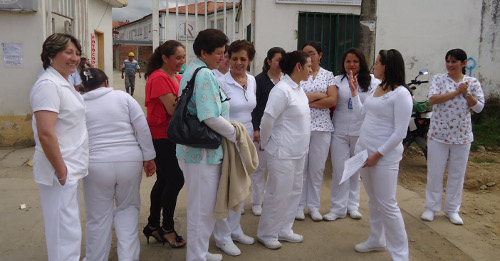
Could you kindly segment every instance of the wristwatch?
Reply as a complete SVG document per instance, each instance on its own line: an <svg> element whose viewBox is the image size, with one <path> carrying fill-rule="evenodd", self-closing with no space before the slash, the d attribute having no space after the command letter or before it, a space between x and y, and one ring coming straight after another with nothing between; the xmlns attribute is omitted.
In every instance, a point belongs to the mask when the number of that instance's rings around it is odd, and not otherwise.
<svg viewBox="0 0 500 261"><path fill-rule="evenodd" d="M465 98L467 98L472 95L468 92L464 95L462 96Z"/></svg>

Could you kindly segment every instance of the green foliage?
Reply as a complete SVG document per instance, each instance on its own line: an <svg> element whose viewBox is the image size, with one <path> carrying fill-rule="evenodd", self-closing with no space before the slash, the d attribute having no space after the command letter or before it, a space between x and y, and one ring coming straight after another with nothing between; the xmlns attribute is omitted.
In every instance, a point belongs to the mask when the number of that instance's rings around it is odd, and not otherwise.
<svg viewBox="0 0 500 261"><path fill-rule="evenodd" d="M478 114L473 112L472 119L473 125L474 141L472 144L472 150L477 150L478 146L482 146L490 150L498 150L500 147L500 95L497 93L493 93L486 97L485 106L482 112Z"/></svg>

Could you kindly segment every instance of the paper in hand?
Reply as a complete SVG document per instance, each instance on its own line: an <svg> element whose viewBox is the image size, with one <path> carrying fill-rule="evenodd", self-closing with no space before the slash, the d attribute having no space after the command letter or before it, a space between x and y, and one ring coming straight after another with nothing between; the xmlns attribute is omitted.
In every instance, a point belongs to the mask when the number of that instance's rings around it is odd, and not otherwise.
<svg viewBox="0 0 500 261"><path fill-rule="evenodd" d="M363 150L352 157L345 161L344 166L344 170L341 181L340 180L339 185L348 179L362 167L365 163L368 157L368 155L367 150Z"/></svg>

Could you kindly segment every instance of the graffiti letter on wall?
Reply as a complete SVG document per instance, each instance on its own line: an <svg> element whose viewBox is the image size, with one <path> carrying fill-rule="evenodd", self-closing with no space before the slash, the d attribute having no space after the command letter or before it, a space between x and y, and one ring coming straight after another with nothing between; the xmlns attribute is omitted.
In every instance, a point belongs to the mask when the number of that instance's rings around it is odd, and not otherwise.
<svg viewBox="0 0 500 261"><path fill-rule="evenodd" d="M471 76L473 70L476 66L476 60L475 62L474 58L470 57L467 60L467 62L465 66L465 68L469 70L469 76Z"/></svg>

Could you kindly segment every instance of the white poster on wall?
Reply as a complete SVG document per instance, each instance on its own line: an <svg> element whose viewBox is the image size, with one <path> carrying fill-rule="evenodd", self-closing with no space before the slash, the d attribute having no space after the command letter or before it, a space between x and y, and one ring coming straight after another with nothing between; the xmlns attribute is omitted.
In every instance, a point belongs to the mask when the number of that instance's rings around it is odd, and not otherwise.
<svg viewBox="0 0 500 261"><path fill-rule="evenodd" d="M360 6L362 1L363 0L276 0L276 3L293 4L311 4L330 5L349 5Z"/></svg>
<svg viewBox="0 0 500 261"><path fill-rule="evenodd" d="M187 24L184 22L179 22L178 27L178 32L179 40L184 40L186 39L186 35L188 36L188 40L190 40L194 41L195 39L195 22L193 21L188 21Z"/></svg>
<svg viewBox="0 0 500 261"><path fill-rule="evenodd" d="M23 52L21 43L2 43L3 55L3 59L5 67L16 68L18 68L22 67L22 56Z"/></svg>

